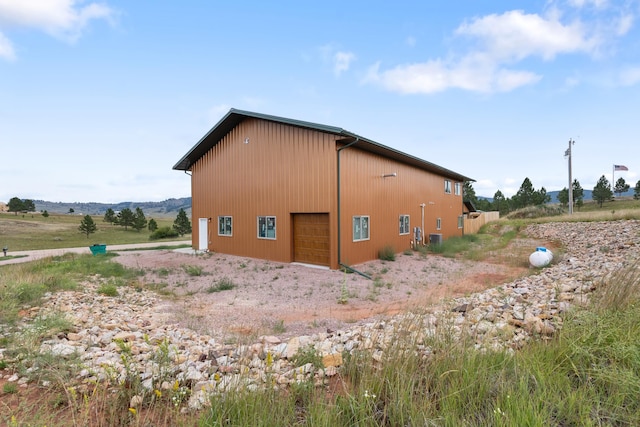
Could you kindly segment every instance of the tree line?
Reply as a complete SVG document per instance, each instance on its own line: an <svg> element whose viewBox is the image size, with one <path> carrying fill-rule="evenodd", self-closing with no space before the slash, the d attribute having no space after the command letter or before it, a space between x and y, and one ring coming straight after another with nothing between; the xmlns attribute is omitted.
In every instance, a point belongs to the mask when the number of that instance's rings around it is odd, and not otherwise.
<svg viewBox="0 0 640 427"><path fill-rule="evenodd" d="M539 206L550 202L550 197L543 186L537 191L527 176L521 185L517 193L512 198L506 198L501 191L497 190L493 197L493 201L484 198L479 199L476 194L471 182L465 181L463 191L464 200L473 203L477 210L488 211L498 211L503 215L515 210L531 206ZM592 189L592 197L601 208L604 202L612 200L615 192L619 196L629 190L630 186L623 178L619 178L613 187L603 174ZM572 184L573 205L579 209L584 205L584 191L579 181L575 179ZM558 200L563 207L568 207L569 199L568 187L564 187L558 194ZM634 187L633 199L640 200L640 179Z"/></svg>
<svg viewBox="0 0 640 427"><path fill-rule="evenodd" d="M117 213L110 208L107 209L102 221L115 225L123 226L127 230L130 228L139 232L146 227L152 233L150 237L153 240L162 238L182 236L186 234L191 233L192 229L191 223L184 209L180 209L173 223L172 227L163 227L159 228L157 223L152 217L148 222L142 208L136 207L135 212L128 208L126 208ZM97 226L91 215L85 215L82 219L78 230L87 236L97 231Z"/></svg>

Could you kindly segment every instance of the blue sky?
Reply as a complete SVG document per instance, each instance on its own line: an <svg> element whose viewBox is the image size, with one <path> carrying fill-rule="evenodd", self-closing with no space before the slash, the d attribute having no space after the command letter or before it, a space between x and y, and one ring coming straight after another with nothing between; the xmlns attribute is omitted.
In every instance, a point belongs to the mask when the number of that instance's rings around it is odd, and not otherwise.
<svg viewBox="0 0 640 427"><path fill-rule="evenodd" d="M630 171L615 173L633 186L639 180L640 78L640 0L619 1L595 0L489 2L452 0L447 2L407 1L250 2L246 1L0 0L0 202L15 197L70 202L156 201L190 195L190 177L171 168L231 107L336 126L474 178L476 194L492 197L498 189L510 198L528 176L536 189L559 190L568 184L567 160L563 154L573 138L573 177L590 190L603 174L611 181L613 163L626 165Z"/></svg>

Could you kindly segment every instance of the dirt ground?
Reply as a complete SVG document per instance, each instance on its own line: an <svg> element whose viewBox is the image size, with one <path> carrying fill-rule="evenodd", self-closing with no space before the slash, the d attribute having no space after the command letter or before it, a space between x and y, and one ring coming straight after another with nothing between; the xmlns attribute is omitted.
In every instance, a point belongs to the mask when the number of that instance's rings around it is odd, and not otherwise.
<svg viewBox="0 0 640 427"><path fill-rule="evenodd" d="M502 257L491 262L479 262L449 258L431 254L398 254L395 261L376 260L353 267L373 278L368 279L358 274L284 263L213 253L195 255L170 251L144 251L122 252L114 259L126 266L143 270L146 274L138 279L147 288L154 289L164 296L164 302L160 308L167 320L227 342L255 338L261 335L273 335L284 338L346 328L360 322L366 322L414 308L430 306L444 299L480 291L507 282L528 273L528 255L540 242L520 242L518 251L522 262L508 262Z"/></svg>

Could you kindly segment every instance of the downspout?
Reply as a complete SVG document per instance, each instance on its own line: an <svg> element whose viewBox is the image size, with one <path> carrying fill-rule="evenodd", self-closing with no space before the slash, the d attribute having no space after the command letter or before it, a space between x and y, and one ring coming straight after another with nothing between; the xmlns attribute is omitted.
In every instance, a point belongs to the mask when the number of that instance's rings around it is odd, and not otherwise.
<svg viewBox="0 0 640 427"><path fill-rule="evenodd" d="M337 226L338 248L338 265L344 268L360 275L370 280L373 280L370 276L350 266L343 264L341 258L341 190L340 157L340 153L342 150L350 147L359 141L359 137L357 135L353 141L344 146L338 148L337 151L337 212L338 222Z"/></svg>

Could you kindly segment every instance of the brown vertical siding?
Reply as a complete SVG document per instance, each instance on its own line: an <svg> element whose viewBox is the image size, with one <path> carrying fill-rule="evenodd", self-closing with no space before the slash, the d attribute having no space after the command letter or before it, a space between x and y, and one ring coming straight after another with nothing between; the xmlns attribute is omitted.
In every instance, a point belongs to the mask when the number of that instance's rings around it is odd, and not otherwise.
<svg viewBox="0 0 640 427"><path fill-rule="evenodd" d="M427 238L430 233L441 233L444 238L462 235L462 229L458 228L457 217L462 214L462 196L454 194L454 181L452 181L452 194L444 194L444 177L373 154L350 148L341 152L341 174L342 260L347 266L378 258L378 251L386 246L391 246L397 253L410 248L412 235L399 235L399 215L410 215L410 229L421 226L421 204L425 203L425 234ZM352 242L352 217L365 215L370 217L370 240L366 241ZM436 218L441 218L441 230L436 230ZM396 173L398 176L383 178L383 174Z"/></svg>
<svg viewBox="0 0 640 427"><path fill-rule="evenodd" d="M221 139L216 145L192 165L193 246L197 248L199 235L199 218L211 218L209 225L209 250L225 253L291 263L294 259L293 218L296 213L329 214L330 268L338 268L337 168L336 135L254 118L246 118ZM458 229L457 218L462 212L462 195L454 195L455 183L452 179L452 194L444 194L444 177L353 147L341 151L341 263L352 265L377 258L379 250L388 245L400 252L410 247L411 235L399 235L399 215L410 215L410 230L421 225L421 203L425 204L425 238L431 233L441 233L444 238L462 235L462 229ZM352 216L370 216L370 241L352 242ZM257 239L257 219L259 215L277 217L276 240ZM218 216L233 216L233 237L218 236ZM436 218L441 218L443 228L436 230ZM395 172L395 177L382 177Z"/></svg>
<svg viewBox="0 0 640 427"><path fill-rule="evenodd" d="M210 241L209 250L285 262L292 261L292 213L329 213L334 209L336 195L335 136L270 122L249 118L240 123L192 167L193 225L194 247L198 238L198 218L212 218L209 228ZM257 239L257 216L276 216L276 240ZM233 216L233 237L218 236L217 218L221 215ZM331 231L335 236L336 221L330 215ZM332 253L335 252L335 243L332 239ZM250 143L243 143L247 137Z"/></svg>

